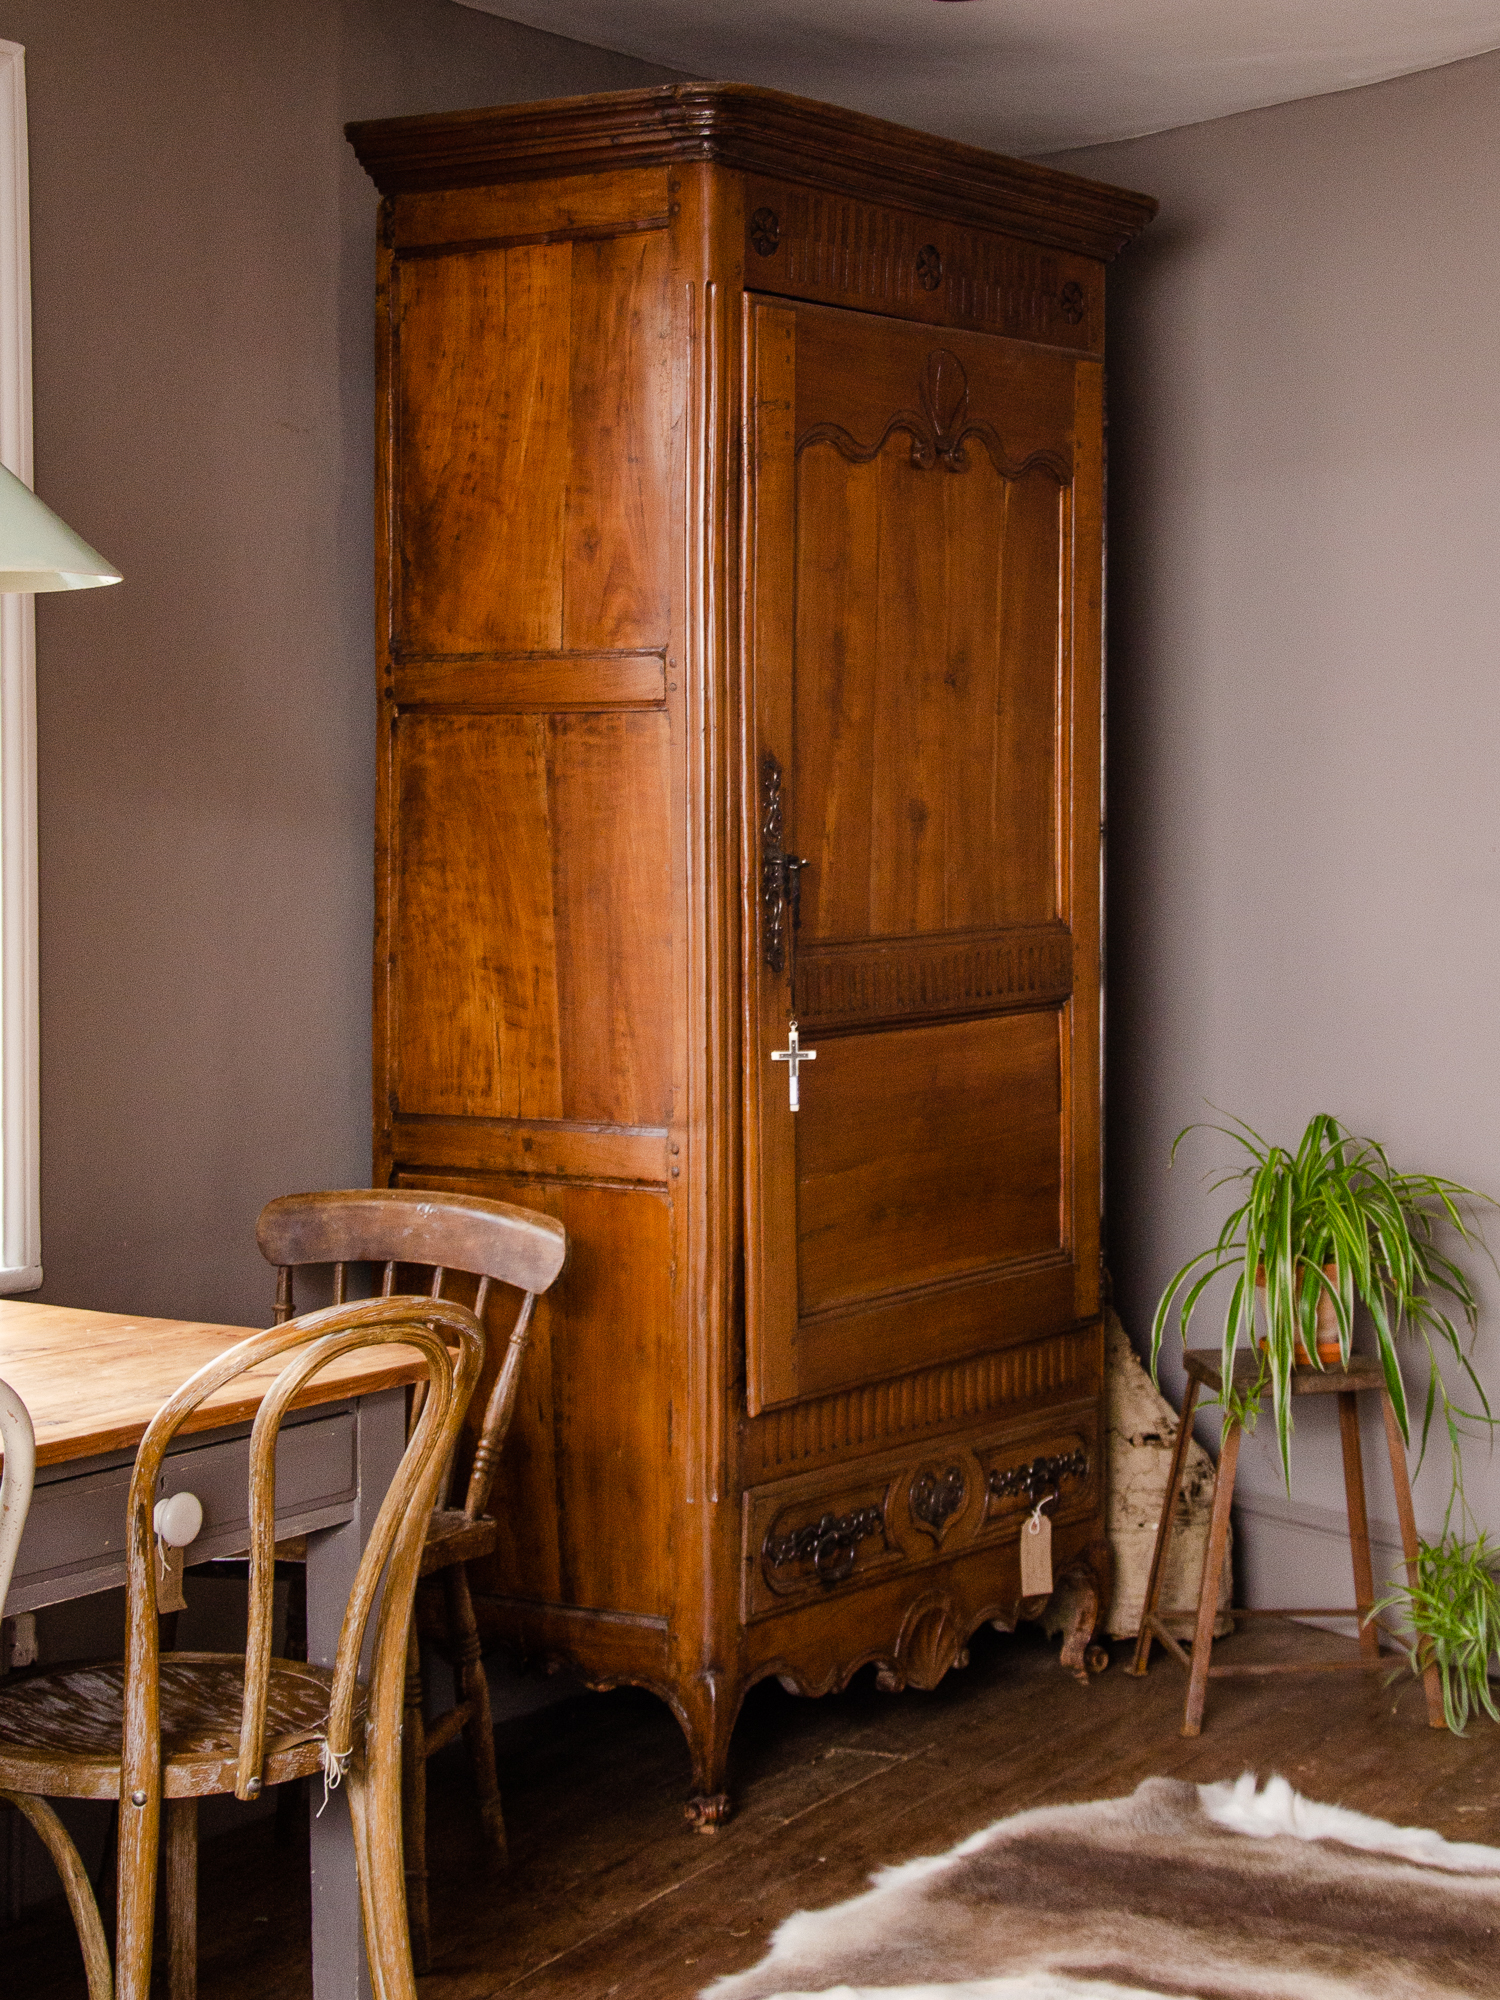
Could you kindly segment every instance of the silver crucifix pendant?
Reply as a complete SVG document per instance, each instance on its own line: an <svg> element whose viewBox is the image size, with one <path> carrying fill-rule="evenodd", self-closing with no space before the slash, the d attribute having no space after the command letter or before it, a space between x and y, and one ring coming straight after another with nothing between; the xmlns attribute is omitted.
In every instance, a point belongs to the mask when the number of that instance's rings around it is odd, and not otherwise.
<svg viewBox="0 0 1500 2000"><path fill-rule="evenodd" d="M800 1048L798 1025L795 1019L789 1021L788 1048L772 1052L772 1061L785 1061L788 1065L789 1099L790 1110L795 1114L799 1108L799 1068L802 1063L816 1060L817 1050Z"/></svg>

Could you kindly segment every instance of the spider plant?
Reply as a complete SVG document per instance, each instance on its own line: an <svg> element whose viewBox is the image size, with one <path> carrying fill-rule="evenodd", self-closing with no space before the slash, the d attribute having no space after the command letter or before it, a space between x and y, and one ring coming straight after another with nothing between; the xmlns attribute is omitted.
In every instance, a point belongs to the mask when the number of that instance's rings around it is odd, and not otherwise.
<svg viewBox="0 0 1500 2000"><path fill-rule="evenodd" d="M1289 1481L1291 1379L1299 1340L1314 1358L1318 1302L1332 1300L1342 1362L1350 1358L1355 1302L1365 1305L1373 1322L1380 1361L1404 1439L1410 1440L1410 1417L1395 1342L1405 1332L1423 1341L1431 1364L1421 1435L1423 1451L1439 1400L1457 1460L1456 1416L1494 1424L1487 1399L1467 1353L1477 1325L1478 1300L1465 1272L1438 1244L1438 1229L1447 1226L1464 1245L1484 1248L1483 1237L1459 1205L1491 1199L1440 1175L1396 1173L1380 1143L1350 1134L1332 1115L1313 1116L1294 1152L1268 1142L1245 1122L1184 1128L1173 1142L1171 1161L1188 1132L1207 1129L1231 1138L1248 1155L1243 1165L1219 1175L1212 1187L1243 1186L1244 1198L1229 1216L1214 1243L1179 1268L1162 1295L1152 1325L1152 1372L1175 1303L1183 1341L1206 1289L1222 1274L1234 1274L1221 1334L1225 1417L1251 1427L1269 1386L1283 1472ZM1265 1327L1257 1368L1247 1388L1233 1387L1233 1363L1239 1345L1256 1355L1257 1288L1261 1283ZM1477 1413L1453 1406L1441 1368L1454 1362L1480 1404Z"/></svg>
<svg viewBox="0 0 1500 2000"><path fill-rule="evenodd" d="M1453 1535L1447 1521L1438 1543L1420 1542L1416 1583L1403 1585L1376 1604L1370 1616L1398 1607L1409 1620L1417 1638L1407 1655L1412 1671L1420 1676L1430 1664L1438 1667L1446 1724L1453 1734L1463 1734L1470 1716L1481 1709L1498 1723L1500 1718L1488 1677L1488 1662L1500 1648L1500 1584L1495 1573L1500 1553L1481 1530L1472 1541Z"/></svg>

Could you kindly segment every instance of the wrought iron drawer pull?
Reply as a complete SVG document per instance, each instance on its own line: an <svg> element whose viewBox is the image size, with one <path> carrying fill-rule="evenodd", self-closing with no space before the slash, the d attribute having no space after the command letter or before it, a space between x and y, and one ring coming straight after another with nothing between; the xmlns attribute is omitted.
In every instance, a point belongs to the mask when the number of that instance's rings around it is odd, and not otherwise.
<svg viewBox="0 0 1500 2000"><path fill-rule="evenodd" d="M864 1539L882 1532L884 1524L883 1509L871 1506L840 1515L826 1513L815 1522L780 1536L767 1535L762 1554L768 1566L776 1570L811 1560L819 1581L828 1587L848 1579L855 1567L858 1546Z"/></svg>
<svg viewBox="0 0 1500 2000"><path fill-rule="evenodd" d="M991 1470L988 1476L988 1491L995 1499L1021 1495L1034 1507L1050 1496L1055 1498L1065 1478L1086 1479L1089 1469L1088 1457L1082 1448L1077 1448L1068 1455L1039 1456L1027 1463L1009 1468L1004 1471Z"/></svg>

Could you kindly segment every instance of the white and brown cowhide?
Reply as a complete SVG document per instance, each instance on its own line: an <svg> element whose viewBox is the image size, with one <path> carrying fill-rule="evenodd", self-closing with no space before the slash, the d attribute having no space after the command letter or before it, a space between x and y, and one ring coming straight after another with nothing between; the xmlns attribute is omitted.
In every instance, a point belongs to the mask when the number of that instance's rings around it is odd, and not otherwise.
<svg viewBox="0 0 1500 2000"><path fill-rule="evenodd" d="M706 1988L708 2000L1064 2000L1495 2000L1500 1994L1500 1849L1456 1843L1301 1798L1279 1777L1260 1791L1250 1773L1231 1787L1151 1778L1125 1799L1025 1811L969 1838L948 1854L883 1870L871 1891L822 1912L797 1914L781 1925L762 1964Z"/></svg>

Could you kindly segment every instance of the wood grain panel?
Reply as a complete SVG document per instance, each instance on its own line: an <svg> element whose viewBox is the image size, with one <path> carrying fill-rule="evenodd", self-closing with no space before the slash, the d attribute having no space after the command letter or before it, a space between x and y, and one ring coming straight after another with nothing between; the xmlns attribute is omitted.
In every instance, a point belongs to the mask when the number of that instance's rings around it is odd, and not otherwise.
<svg viewBox="0 0 1500 2000"><path fill-rule="evenodd" d="M565 1116L631 1125L666 1125L671 1115L671 1008L672 916L669 831L670 737L665 714L562 717L549 724L553 747L554 793L553 823L558 1001L565 1052Z"/></svg>
<svg viewBox="0 0 1500 2000"><path fill-rule="evenodd" d="M412 261L396 268L396 448L399 584L394 640L396 650L429 655L459 652L555 649L562 646L564 514L569 460L567 420L572 249L566 244Z"/></svg>
<svg viewBox="0 0 1500 2000"><path fill-rule="evenodd" d="M797 1144L799 1310L802 1317L1053 1251L1060 1246L1061 1153L1058 1016L1044 1012L826 1039L806 1092L817 1115L799 1120Z"/></svg>
<svg viewBox="0 0 1500 2000"><path fill-rule="evenodd" d="M665 1186L669 1177L668 1136L666 1128L633 1128L577 1122L463 1117L402 1116L392 1119L388 1153L399 1170L424 1186L423 1170L485 1169L546 1178L636 1182Z"/></svg>
<svg viewBox="0 0 1500 2000"><path fill-rule="evenodd" d="M1061 1249L1048 1257L1012 1263L947 1283L891 1293L801 1320L795 1335L798 1394L820 1397L876 1381L910 1368L914 1360L956 1362L1057 1334L1072 1323L1075 1260Z"/></svg>
<svg viewBox="0 0 1500 2000"><path fill-rule="evenodd" d="M667 691L667 664L660 652L607 654L533 655L497 659L485 657L407 660L392 664L389 690L399 708L430 707L488 712L504 710L553 712L665 706Z"/></svg>
<svg viewBox="0 0 1500 2000"><path fill-rule="evenodd" d="M670 543L662 528L669 509L671 317L668 294L669 244L663 233L576 244L573 250L571 396L564 590L564 639L569 648L647 647L667 644L670 619Z"/></svg>
<svg viewBox="0 0 1500 2000"><path fill-rule="evenodd" d="M476 1574L479 1588L508 1596L657 1616L670 1613L669 1493L671 1420L669 1200L643 1190L544 1185L510 1176L469 1174L400 1182L487 1194L555 1217L569 1231L569 1261L552 1288L538 1302L511 1430L496 1478L491 1508L500 1524L499 1553ZM504 1292L493 1309L495 1326L508 1324L518 1301ZM492 1353L474 1406L480 1410L499 1357Z"/></svg>
<svg viewBox="0 0 1500 2000"><path fill-rule="evenodd" d="M670 197L665 167L624 172L602 177L574 176L516 184L461 188L409 195L394 206L393 247L398 250L549 235L579 235L666 223Z"/></svg>
<svg viewBox="0 0 1500 2000"><path fill-rule="evenodd" d="M398 1020L413 1024L401 1035L397 1110L412 1114L591 1121L630 1126L665 1124L668 1114L670 929L667 800L669 741L666 716L656 713L609 716L436 715L417 712L397 724L400 859L395 938Z"/></svg>
<svg viewBox="0 0 1500 2000"><path fill-rule="evenodd" d="M863 463L831 436L804 445L798 464L795 838L810 863L802 889L802 938L807 949L827 940L1046 922L1058 910L1058 601L1067 588L1062 495L1049 465L1003 479L984 447L969 441L961 470L914 463L913 435L898 429ZM799 315L799 425L842 408L836 395L818 403L800 385L804 346ZM909 329L903 342L914 403L923 350ZM816 314L805 344L813 352L835 332ZM986 386L976 367L970 390L973 410ZM1070 448L1067 427L1053 445Z"/></svg>

